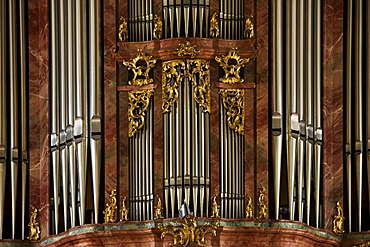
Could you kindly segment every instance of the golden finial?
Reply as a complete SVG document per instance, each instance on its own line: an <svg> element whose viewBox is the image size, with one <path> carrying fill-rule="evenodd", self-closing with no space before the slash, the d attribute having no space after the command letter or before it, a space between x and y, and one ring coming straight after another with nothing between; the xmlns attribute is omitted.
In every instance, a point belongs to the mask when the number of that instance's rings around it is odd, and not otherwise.
<svg viewBox="0 0 370 247"><path fill-rule="evenodd" d="M259 203L258 204L259 210L258 214L257 219L267 219L268 217L268 215L266 203L264 197L265 199L266 192L266 188L264 187L263 186L261 191L260 189L259 199Z"/></svg>
<svg viewBox="0 0 370 247"><path fill-rule="evenodd" d="M116 200L116 191L117 190L113 189L110 195L111 201L111 202L109 205L107 202L106 207L104 212L103 212L105 216L104 217L104 222L107 223L112 223L116 221L115 214L115 210L117 209Z"/></svg>
<svg viewBox="0 0 370 247"><path fill-rule="evenodd" d="M155 39L159 39L157 40L161 39L162 35L162 22L160 18L156 15L154 17L154 23L153 38Z"/></svg>
<svg viewBox="0 0 370 247"><path fill-rule="evenodd" d="M124 197L122 203L121 213L121 217L120 221L128 221L129 208L127 206L126 208L125 200L126 202L126 197Z"/></svg>
<svg viewBox="0 0 370 247"><path fill-rule="evenodd" d="M218 18L218 14L216 11L212 16L210 24L210 36L213 38L218 38L219 36L219 29Z"/></svg>
<svg viewBox="0 0 370 247"><path fill-rule="evenodd" d="M37 208L33 208L35 209L31 212L30 221L29 225L28 223L29 229L29 235L28 239L31 240L38 240L39 238L40 231L39 224L36 220L37 214Z"/></svg>
<svg viewBox="0 0 370 247"><path fill-rule="evenodd" d="M246 19L244 35L245 38L248 39L253 38L254 34L254 26L252 20L253 16L250 16L252 17Z"/></svg>
<svg viewBox="0 0 370 247"><path fill-rule="evenodd" d="M337 213L338 214L334 215L333 226L333 232L337 234L341 234L344 233L344 221L345 217L343 215L343 209L341 204L342 203L338 201L336 204L336 207Z"/></svg>
<svg viewBox="0 0 370 247"><path fill-rule="evenodd" d="M247 204L245 208L245 214L247 219L252 218L253 218L253 209L252 198L248 196L247 197Z"/></svg>
<svg viewBox="0 0 370 247"><path fill-rule="evenodd" d="M128 36L127 21L124 17L121 16L120 18L121 24L119 26L119 40L122 41L126 41L128 40Z"/></svg>
<svg viewBox="0 0 370 247"><path fill-rule="evenodd" d="M213 199L212 206L212 213L211 217L215 218L219 218L220 217L219 214L220 207L217 203L216 198L217 200L217 195L214 195L212 201Z"/></svg>
<svg viewBox="0 0 370 247"><path fill-rule="evenodd" d="M163 207L162 209L161 200L160 198L157 194L156 199L157 197L157 203L154 209L155 209L154 219L161 219L163 218L162 213Z"/></svg>

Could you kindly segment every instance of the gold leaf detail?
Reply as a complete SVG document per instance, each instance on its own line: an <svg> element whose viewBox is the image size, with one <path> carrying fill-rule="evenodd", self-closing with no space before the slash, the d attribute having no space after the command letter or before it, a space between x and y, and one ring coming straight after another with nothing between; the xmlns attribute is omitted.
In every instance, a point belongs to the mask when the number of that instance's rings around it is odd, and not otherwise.
<svg viewBox="0 0 370 247"><path fill-rule="evenodd" d="M163 62L162 69L162 109L163 113L170 112L171 108L178 98L178 89L184 77L184 73L183 72L185 67L185 63L181 60L170 60L172 61Z"/></svg>
<svg viewBox="0 0 370 247"><path fill-rule="evenodd" d="M244 135L244 90L242 89L220 89L220 93L223 104L224 107L226 111L227 121L229 127L237 132L242 135Z"/></svg>
<svg viewBox="0 0 370 247"><path fill-rule="evenodd" d="M129 133L129 137L131 137L136 133L144 126L145 122L145 114L150 102L150 99L154 92L154 90L134 90L130 92L128 92L129 104L128 111L128 115L129 127L128 125Z"/></svg>
<svg viewBox="0 0 370 247"><path fill-rule="evenodd" d="M240 69L245 66L246 63L249 62L249 58L241 58L237 51L237 48L233 48L231 49L230 49L227 55L222 55L221 57L217 56L216 55L215 59L223 69L224 70L224 74L223 78L220 78L220 81L224 83L230 84L241 83L244 81L240 76Z"/></svg>

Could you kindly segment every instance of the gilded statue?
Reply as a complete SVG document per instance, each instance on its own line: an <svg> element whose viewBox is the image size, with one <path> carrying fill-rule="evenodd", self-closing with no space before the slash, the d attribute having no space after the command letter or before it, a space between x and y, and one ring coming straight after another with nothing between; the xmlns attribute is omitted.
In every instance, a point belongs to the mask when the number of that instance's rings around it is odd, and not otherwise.
<svg viewBox="0 0 370 247"><path fill-rule="evenodd" d="M119 26L119 40L122 41L126 41L128 40L128 36L127 21L124 17L120 16L122 17L120 18L121 24Z"/></svg>
<svg viewBox="0 0 370 247"><path fill-rule="evenodd" d="M341 204L342 203L338 201L336 205L337 214L335 216L334 214L333 227L333 232L337 234L341 234L344 233L344 221L345 217L343 215L343 209Z"/></svg>
<svg viewBox="0 0 370 247"><path fill-rule="evenodd" d="M160 18L156 15L154 17L154 23L153 38L155 39L159 39L157 40L161 39L162 35L162 22Z"/></svg>
<svg viewBox="0 0 370 247"><path fill-rule="evenodd" d="M35 207L34 209L31 213L30 219L30 223L28 224L29 228L29 235L28 239L31 240L38 240L39 238L40 231L39 224L36 220L37 214L37 210Z"/></svg>
<svg viewBox="0 0 370 247"><path fill-rule="evenodd" d="M254 26L251 19L254 17L252 15L251 17L246 19L244 34L244 37L247 39L253 38L254 34Z"/></svg>
<svg viewBox="0 0 370 247"><path fill-rule="evenodd" d="M267 219L268 217L268 215L266 203L265 201L266 189L265 187L262 187L262 190L260 190L259 198L258 209L259 207L257 219Z"/></svg>
<svg viewBox="0 0 370 247"><path fill-rule="evenodd" d="M157 204L156 204L154 209L155 209L154 219L161 219L163 218L162 213L163 208L161 204L161 200L159 196L158 195L156 196L157 200Z"/></svg>
<svg viewBox="0 0 370 247"><path fill-rule="evenodd" d="M248 196L247 197L247 204L245 210L245 214L247 219L252 218L253 218L253 209L252 198Z"/></svg>
<svg viewBox="0 0 370 247"><path fill-rule="evenodd" d="M220 207L217 203L216 198L217 200L217 196L215 195L212 200L213 200L212 205L212 213L211 217L213 218L217 218L221 217L219 215Z"/></svg>
<svg viewBox="0 0 370 247"><path fill-rule="evenodd" d="M212 16L210 24L210 34L212 38L218 38L219 36L219 29L218 18L218 14L216 11Z"/></svg>
<svg viewBox="0 0 370 247"><path fill-rule="evenodd" d="M126 203L126 197L124 197L122 203L121 213L121 217L120 221L128 221L129 208L127 207L125 201Z"/></svg>
<svg viewBox="0 0 370 247"><path fill-rule="evenodd" d="M104 222L107 223L112 223L116 221L115 216L115 210L117 209L116 198L116 191L117 190L113 189L110 195L111 201L111 202L109 205L107 202L106 207L104 212L103 212L105 216L104 217Z"/></svg>

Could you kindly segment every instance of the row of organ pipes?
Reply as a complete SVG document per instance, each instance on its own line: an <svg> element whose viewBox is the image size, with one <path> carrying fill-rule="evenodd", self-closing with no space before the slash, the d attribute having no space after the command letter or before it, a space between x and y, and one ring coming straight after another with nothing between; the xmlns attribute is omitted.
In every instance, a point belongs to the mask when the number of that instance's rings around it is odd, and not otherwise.
<svg viewBox="0 0 370 247"><path fill-rule="evenodd" d="M85 221L88 159L91 166L94 223L98 223L99 210L101 157L101 131L102 101L101 47L100 34L101 2L97 0L92 1L88 4L82 0L75 0L62 1L50 0L51 44L50 61L51 71L51 154L52 186L53 223L52 232L57 233L77 225L77 218L82 225ZM62 207L62 212L58 209Z"/></svg>
<svg viewBox="0 0 370 247"><path fill-rule="evenodd" d="M27 58L26 54L28 50L26 40L26 34L27 30L25 20L26 16L25 1L19 1L19 5L14 1L0 1L0 109L0 238L3 238L4 228L4 214L11 215L11 223L7 225L11 233L7 238L15 238L17 233L21 231L21 236L16 237L25 239L26 215L26 198L27 194L26 187L26 182L29 156L28 147L27 118L28 114L27 101ZM6 191L10 191L11 213L5 213L5 197ZM19 203L21 203L21 223L17 218L19 207ZM21 190L21 202L16 197ZM21 181L17 181L20 173ZM10 183L5 182L10 179ZM9 184L10 187L5 187Z"/></svg>
<svg viewBox="0 0 370 247"><path fill-rule="evenodd" d="M322 209L321 200L322 180L321 176L322 164L322 73L321 69L322 63L321 47L322 41L321 37L322 29L322 1L273 0L272 5L272 63L271 90L272 97L271 106L272 112L271 119L273 170L273 191L275 218L279 219L281 206L281 189L288 190L288 203L289 219L302 221L320 228L322 224ZM287 188L281 188L282 166L287 166Z"/></svg>

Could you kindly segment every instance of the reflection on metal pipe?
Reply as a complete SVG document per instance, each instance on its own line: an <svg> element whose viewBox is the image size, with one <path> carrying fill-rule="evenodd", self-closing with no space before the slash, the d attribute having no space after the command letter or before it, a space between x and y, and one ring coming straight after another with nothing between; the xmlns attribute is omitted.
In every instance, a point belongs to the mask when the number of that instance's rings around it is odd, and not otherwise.
<svg viewBox="0 0 370 247"><path fill-rule="evenodd" d="M366 127L367 129L366 137L367 135L367 173L367 177L370 178L370 97L366 97L367 117L366 121L367 125ZM365 32L366 38L366 63L369 67L370 63L370 29L366 27L366 34ZM370 92L370 73L369 69L366 69L366 92ZM367 26L370 22L370 4L367 0L366 3L366 20ZM370 188L370 179L369 178L368 180L368 188ZM369 197L370 199L370 189L368 189Z"/></svg>

